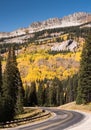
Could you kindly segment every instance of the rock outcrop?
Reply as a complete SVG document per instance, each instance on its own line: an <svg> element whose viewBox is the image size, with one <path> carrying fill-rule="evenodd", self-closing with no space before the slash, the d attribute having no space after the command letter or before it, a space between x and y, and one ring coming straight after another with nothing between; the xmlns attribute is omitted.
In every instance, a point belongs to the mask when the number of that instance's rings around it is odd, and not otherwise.
<svg viewBox="0 0 91 130"><path fill-rule="evenodd" d="M78 47L78 43L76 41L69 39L71 40L64 41L59 44L60 43L56 43L52 48L51 46L51 51L59 51L57 52L62 51L70 51L75 52L76 51Z"/></svg>

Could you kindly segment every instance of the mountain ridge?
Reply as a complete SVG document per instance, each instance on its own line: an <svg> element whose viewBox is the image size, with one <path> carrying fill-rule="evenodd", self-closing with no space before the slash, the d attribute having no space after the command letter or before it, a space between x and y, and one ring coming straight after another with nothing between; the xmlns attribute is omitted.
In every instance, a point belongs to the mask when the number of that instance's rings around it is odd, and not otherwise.
<svg viewBox="0 0 91 130"><path fill-rule="evenodd" d="M91 13L81 12L76 12L78 13L74 13L67 16L65 16L62 18L52 18L45 20L41 22L33 22L33 23L28 26L30 27L24 28L20 28L11 32L8 33L4 32L0 32L0 38L4 38L15 37L25 35L34 33L40 31L50 29L59 28L64 27L77 26L90 22L91 22Z"/></svg>

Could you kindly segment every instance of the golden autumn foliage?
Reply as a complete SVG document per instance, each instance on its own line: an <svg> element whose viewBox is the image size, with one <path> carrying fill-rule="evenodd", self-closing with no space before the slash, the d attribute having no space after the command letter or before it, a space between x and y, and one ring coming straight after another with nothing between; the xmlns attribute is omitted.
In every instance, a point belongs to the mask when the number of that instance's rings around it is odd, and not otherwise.
<svg viewBox="0 0 91 130"><path fill-rule="evenodd" d="M39 51L39 47L37 51L37 45L36 47L36 52L30 51L31 49L31 47L28 47L28 51L27 49L26 52L18 55L17 59L18 63L18 66L20 70L22 78L23 83L27 82L34 81L41 79L47 78L50 79L54 79L52 78L57 77L62 80L63 79L67 78L67 77L72 75L76 73L78 71L79 67L78 63L80 59L80 54L82 53L78 52L74 53L73 52L69 52L65 54L61 53L59 53L54 55L47 53L49 52L44 50L46 49L40 49ZM74 62L75 65L77 61L77 66L71 65L71 62Z"/></svg>
<svg viewBox="0 0 91 130"><path fill-rule="evenodd" d="M45 44L43 44L37 45L33 43L34 44L29 44L27 48L25 48L23 47L19 54L17 56L17 60L19 69L21 74L22 80L25 85L26 81L28 83L32 81L35 81L41 79L45 79L45 78L49 79L53 79L55 77L60 78L58 79L62 80L68 77L69 76L71 76L76 73L79 69L79 63L80 59L81 51L74 52L61 53L51 54L49 52L51 46L52 45L48 43L51 41L49 41ZM67 39L67 35L62 35L61 38ZM5 65L5 61L3 61L3 68ZM83 43L81 41L81 46L82 48ZM52 40L55 41L55 38ZM81 48L79 49L81 50Z"/></svg>

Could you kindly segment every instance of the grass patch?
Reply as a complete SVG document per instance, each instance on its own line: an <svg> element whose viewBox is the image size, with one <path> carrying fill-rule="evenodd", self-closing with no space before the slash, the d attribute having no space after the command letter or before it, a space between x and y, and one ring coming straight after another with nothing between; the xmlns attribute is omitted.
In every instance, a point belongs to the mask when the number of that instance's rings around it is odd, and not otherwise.
<svg viewBox="0 0 91 130"><path fill-rule="evenodd" d="M61 109L70 110L78 110L91 113L91 103L84 105L85 104L77 105L76 102L72 102L61 106L60 107Z"/></svg>
<svg viewBox="0 0 91 130"><path fill-rule="evenodd" d="M27 108L25 108L24 111L24 113L16 116L15 115L15 119L19 119L24 118L37 116L37 115L41 114L42 111L39 109Z"/></svg>

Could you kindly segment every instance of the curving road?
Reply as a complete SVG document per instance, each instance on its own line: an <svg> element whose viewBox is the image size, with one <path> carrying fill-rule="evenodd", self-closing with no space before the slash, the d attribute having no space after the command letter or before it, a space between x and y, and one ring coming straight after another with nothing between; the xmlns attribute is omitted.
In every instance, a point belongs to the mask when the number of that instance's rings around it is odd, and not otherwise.
<svg viewBox="0 0 91 130"><path fill-rule="evenodd" d="M15 128L11 128L8 130L63 130L70 126L72 126L72 125L77 123L81 121L84 117L84 115L79 113L80 112L67 111L54 108L41 108L49 111L50 111L54 113L55 113L53 117L54 118L51 118L45 121L32 124L27 124L29 125L22 126Z"/></svg>

